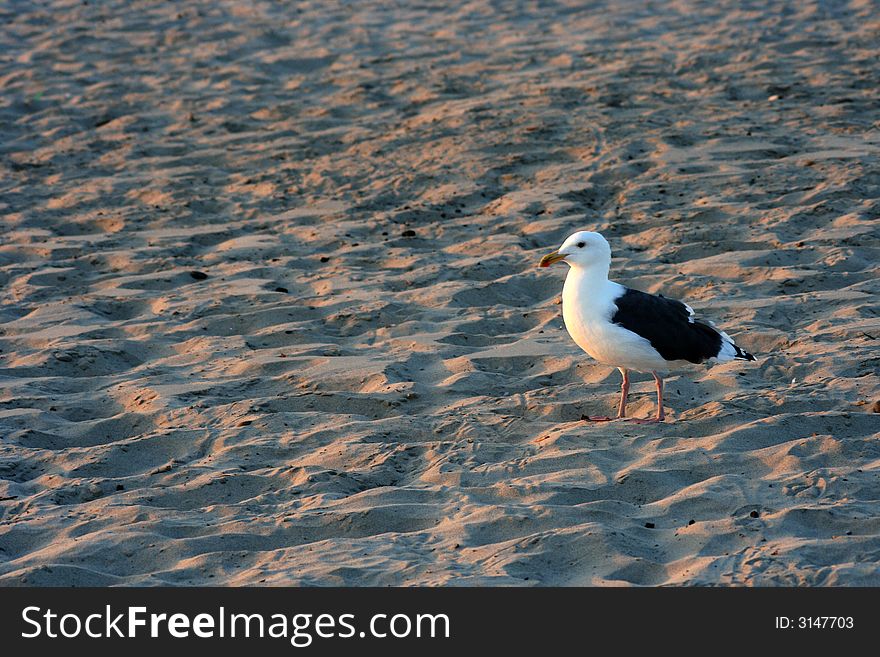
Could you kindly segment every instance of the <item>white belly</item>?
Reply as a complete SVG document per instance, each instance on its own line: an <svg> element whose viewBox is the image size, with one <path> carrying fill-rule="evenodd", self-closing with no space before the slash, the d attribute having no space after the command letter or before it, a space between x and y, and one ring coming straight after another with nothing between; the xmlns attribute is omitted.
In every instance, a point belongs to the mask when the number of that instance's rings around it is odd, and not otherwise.
<svg viewBox="0 0 880 657"><path fill-rule="evenodd" d="M618 325L611 323L611 318L616 309L612 300L622 292L622 286L608 281L597 281L593 285L574 274L572 269L567 277L563 293L563 316L567 330L576 344L595 360L606 365L643 372L666 371L669 365L650 344L648 340Z"/></svg>

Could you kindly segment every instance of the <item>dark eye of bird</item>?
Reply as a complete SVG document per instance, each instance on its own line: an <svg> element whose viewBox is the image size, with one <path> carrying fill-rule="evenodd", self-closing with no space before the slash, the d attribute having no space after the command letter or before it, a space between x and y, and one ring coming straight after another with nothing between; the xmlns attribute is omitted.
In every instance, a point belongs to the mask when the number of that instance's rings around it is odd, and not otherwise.
<svg viewBox="0 0 880 657"><path fill-rule="evenodd" d="M578 242L577 245L579 248L583 248L585 246L585 242L581 241L582 242Z"/></svg>

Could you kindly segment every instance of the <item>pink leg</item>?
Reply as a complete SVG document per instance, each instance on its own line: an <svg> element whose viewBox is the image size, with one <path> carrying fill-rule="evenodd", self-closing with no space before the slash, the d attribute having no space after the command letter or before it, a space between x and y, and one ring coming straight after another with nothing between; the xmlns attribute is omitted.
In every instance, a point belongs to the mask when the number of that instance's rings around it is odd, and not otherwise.
<svg viewBox="0 0 880 657"><path fill-rule="evenodd" d="M618 368L622 375L621 394L618 409L618 419L625 418L626 414L625 414L627 398L630 383L627 369Z"/></svg>
<svg viewBox="0 0 880 657"><path fill-rule="evenodd" d="M665 420L665 413L663 405L663 379L656 372L652 372L656 383L657 393L657 408L656 421L661 422Z"/></svg>
<svg viewBox="0 0 880 657"><path fill-rule="evenodd" d="M665 414L663 406L663 378L655 372L651 372L655 380L657 392L657 412L655 418L645 419L632 419L631 421L637 424L646 424L663 422L665 418Z"/></svg>

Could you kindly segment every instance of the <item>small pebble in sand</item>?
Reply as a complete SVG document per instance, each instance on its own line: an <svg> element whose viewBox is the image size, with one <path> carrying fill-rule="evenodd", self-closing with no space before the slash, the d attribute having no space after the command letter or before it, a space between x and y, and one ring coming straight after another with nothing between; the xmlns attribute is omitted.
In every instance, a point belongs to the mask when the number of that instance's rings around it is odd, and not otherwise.
<svg viewBox="0 0 880 657"><path fill-rule="evenodd" d="M207 279L208 275L206 273L199 271L195 270L189 272L190 276L194 279L199 281Z"/></svg>
<svg viewBox="0 0 880 657"><path fill-rule="evenodd" d="M875 413L880 413L880 400L876 401L872 407L872 412Z"/></svg>

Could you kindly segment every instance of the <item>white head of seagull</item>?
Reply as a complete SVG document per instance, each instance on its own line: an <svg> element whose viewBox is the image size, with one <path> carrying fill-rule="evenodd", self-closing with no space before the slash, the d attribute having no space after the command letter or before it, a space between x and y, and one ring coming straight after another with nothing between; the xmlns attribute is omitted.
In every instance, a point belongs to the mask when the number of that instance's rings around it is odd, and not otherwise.
<svg viewBox="0 0 880 657"><path fill-rule="evenodd" d="M677 300L628 288L608 279L611 257L611 247L602 235L589 231L579 231L568 237L559 249L543 257L539 265L544 268L562 260L570 265L562 295L563 318L568 332L577 345L598 362L619 368L623 378L617 418L624 419L629 382L628 370L652 373L657 385L657 413L653 421L662 421L665 415L663 407L663 375L671 369L693 363L712 361L755 360L753 356L737 346L728 334L716 328L713 322L700 320L690 306ZM604 417L588 417L593 420L608 420L612 418Z"/></svg>
<svg viewBox="0 0 880 657"><path fill-rule="evenodd" d="M543 257L539 266L547 267L556 262L564 261L571 266L586 269L595 269L602 272L607 276L611 261L611 248L606 239L599 233L588 231L579 231L568 237L559 249Z"/></svg>

